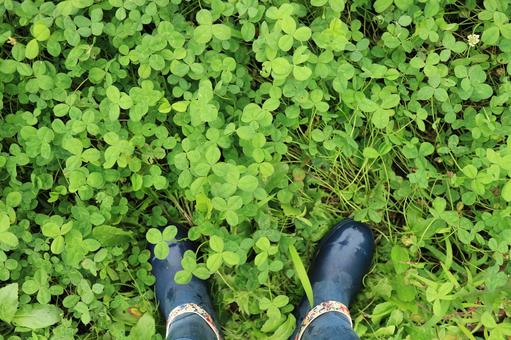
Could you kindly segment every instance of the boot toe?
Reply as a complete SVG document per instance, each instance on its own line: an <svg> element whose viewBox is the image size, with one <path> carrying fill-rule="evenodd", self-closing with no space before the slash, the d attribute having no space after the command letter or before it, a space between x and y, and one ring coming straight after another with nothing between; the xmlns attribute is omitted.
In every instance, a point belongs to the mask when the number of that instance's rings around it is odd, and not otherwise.
<svg viewBox="0 0 511 340"><path fill-rule="evenodd" d="M360 290L363 277L370 269L374 248L374 240L372 231L367 225L349 219L345 219L334 226L331 230L322 240L319 245L317 254L309 270L309 275L314 297L314 306L326 301L338 301L348 306L357 292ZM308 300L304 297L297 311L298 325L310 309Z"/></svg>
<svg viewBox="0 0 511 340"><path fill-rule="evenodd" d="M176 273L182 270L182 261L184 253L188 250L196 251L196 244L186 239L187 235L186 229L178 225L178 233L175 240L169 243L169 253L167 257L161 260L156 258L154 254L154 249L150 246L151 254L151 258L152 272L156 279L155 286L155 294L163 315L167 316L171 310L180 305L188 303L193 303L202 306L214 319L214 314L206 282L194 276L187 284L178 284L173 280Z"/></svg>
<svg viewBox="0 0 511 340"><path fill-rule="evenodd" d="M374 240L372 231L368 226L362 223L350 220L346 220L335 226L325 239L320 246L316 257L312 267L312 280L322 281L329 278L334 279L337 274L343 272L353 273L354 281L362 278L370 267L374 250Z"/></svg>

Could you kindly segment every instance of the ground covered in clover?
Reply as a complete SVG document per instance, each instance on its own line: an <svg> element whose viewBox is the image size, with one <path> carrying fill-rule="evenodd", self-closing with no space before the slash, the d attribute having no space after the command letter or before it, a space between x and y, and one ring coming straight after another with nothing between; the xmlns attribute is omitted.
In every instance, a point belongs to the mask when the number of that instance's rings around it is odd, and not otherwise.
<svg viewBox="0 0 511 340"><path fill-rule="evenodd" d="M157 310L147 246L152 243L159 258L167 254L166 242L176 236L172 221L189 226L189 237L202 244L198 253L188 253L175 280L186 283L192 275L209 280L226 339L285 339L294 329L293 309L304 293L304 274L295 268L307 267L317 243L333 223L347 215L371 225L378 241L375 264L352 310L356 332L365 338L424 339L501 339L511 335L510 267L511 221L511 80L511 4L502 0L351 0L286 1L282 0L64 0L2 0L0 6L0 339L67 339L161 339L163 321Z"/></svg>

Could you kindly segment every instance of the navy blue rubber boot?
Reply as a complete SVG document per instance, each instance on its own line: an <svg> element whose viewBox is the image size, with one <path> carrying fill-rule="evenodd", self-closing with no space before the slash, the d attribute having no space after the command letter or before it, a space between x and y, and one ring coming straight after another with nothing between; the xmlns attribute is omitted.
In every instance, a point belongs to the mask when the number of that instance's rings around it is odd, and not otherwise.
<svg viewBox="0 0 511 340"><path fill-rule="evenodd" d="M335 339L350 340L355 340L359 339L358 335L354 332L348 319L340 313L330 312L331 313L326 313L320 316L311 323L305 330L302 336L301 340Z"/></svg>
<svg viewBox="0 0 511 340"><path fill-rule="evenodd" d="M160 260L154 256L153 247L150 247L151 255L152 272L156 279L155 288L156 297L159 303L160 310L166 319L172 310L177 307L186 304L196 304L206 311L215 321L215 314L210 299L206 282L195 277L187 284L183 285L175 283L174 278L175 273L182 269L181 261L186 250L196 251L196 245L187 239L186 229L178 225L178 233L176 237L177 242L169 243L169 253L166 259ZM217 337L211 327L199 315L191 313L186 313L177 317L171 325L167 332L167 339L178 340L215 340ZM215 322L216 327L219 331L218 322Z"/></svg>
<svg viewBox="0 0 511 340"><path fill-rule="evenodd" d="M181 316L176 318L176 319L170 326L166 340L210 340L217 339L213 331L201 317L195 314L188 313Z"/></svg>
<svg viewBox="0 0 511 340"><path fill-rule="evenodd" d="M331 231L323 238L319 245L317 254L309 270L309 277L313 289L314 301L314 306L327 301L336 301L349 306L355 295L361 290L363 277L370 270L374 248L374 239L370 228L365 224L349 219L345 219L333 227ZM349 319L339 312L328 312L320 316L309 324L302 336L304 340L312 339L316 340L325 339L359 339L350 324ZM297 326L293 339L299 331L303 320L311 308L305 295L297 310Z"/></svg>

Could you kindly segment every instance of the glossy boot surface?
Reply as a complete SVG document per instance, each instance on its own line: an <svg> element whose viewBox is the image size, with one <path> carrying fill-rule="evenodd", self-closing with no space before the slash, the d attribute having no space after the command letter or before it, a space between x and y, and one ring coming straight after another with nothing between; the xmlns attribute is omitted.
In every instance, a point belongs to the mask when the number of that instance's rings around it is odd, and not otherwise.
<svg viewBox="0 0 511 340"><path fill-rule="evenodd" d="M314 306L326 301L338 301L348 306L361 288L363 278L370 268L374 249L374 240L372 232L367 225L349 219L345 219L333 227L331 231L323 238L319 245L317 254L309 270L309 277L313 289L314 301ZM318 339L356 339L356 334L345 326L350 324L347 319L341 313L326 313L319 317L311 323L301 339L313 338ZM303 319L311 308L306 297L304 296L297 311L297 332ZM343 330L350 331L342 334L329 334ZM338 327L330 324L338 319Z"/></svg>
<svg viewBox="0 0 511 340"><path fill-rule="evenodd" d="M160 260L155 257L151 246L151 256L152 272L156 279L155 288L155 293L162 313L166 319L170 312L176 307L184 304L191 303L197 304L205 310L215 319L215 315L210 299L207 285L205 281L199 279L194 276L188 284L182 285L175 283L174 278L175 273L182 269L181 261L186 250L196 251L196 245L188 240L184 240L187 236L186 230L182 227L178 225L178 233L176 237L177 242L169 244L169 253L166 259ZM195 339L200 340L217 339L210 327L198 316L194 314L188 313L178 317L171 327L168 339L185 339L191 336ZM196 334L202 334L205 336L197 337Z"/></svg>

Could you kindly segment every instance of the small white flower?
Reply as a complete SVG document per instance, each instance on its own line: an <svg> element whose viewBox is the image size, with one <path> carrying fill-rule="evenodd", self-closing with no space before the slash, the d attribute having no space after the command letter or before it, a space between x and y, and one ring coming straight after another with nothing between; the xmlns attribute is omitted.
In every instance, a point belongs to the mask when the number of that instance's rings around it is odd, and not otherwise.
<svg viewBox="0 0 511 340"><path fill-rule="evenodd" d="M469 46L474 47L479 43L480 39L479 40L480 36L477 34L471 34L467 36Z"/></svg>

